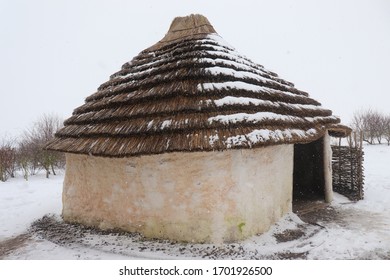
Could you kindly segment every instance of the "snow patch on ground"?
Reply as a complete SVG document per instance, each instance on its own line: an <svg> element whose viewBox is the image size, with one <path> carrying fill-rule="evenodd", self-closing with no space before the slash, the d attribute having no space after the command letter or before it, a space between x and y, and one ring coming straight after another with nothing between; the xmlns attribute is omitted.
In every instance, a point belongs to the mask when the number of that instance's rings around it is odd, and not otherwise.
<svg viewBox="0 0 390 280"><path fill-rule="evenodd" d="M13 237L26 231L32 222L37 219L48 213L60 214L62 209L62 194L63 174L52 176L48 179L45 178L45 174L41 174L30 176L28 181L25 181L21 175L6 182L0 182L0 241L10 237Z"/></svg>

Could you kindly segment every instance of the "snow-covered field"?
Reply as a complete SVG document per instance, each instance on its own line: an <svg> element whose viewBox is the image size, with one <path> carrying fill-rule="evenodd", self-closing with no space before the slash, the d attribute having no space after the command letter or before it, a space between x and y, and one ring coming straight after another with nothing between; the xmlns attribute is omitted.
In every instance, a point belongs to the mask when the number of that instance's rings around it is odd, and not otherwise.
<svg viewBox="0 0 390 280"><path fill-rule="evenodd" d="M319 218L316 223L305 223L295 214L289 214L266 233L238 243L218 245L202 244L197 245L147 240L136 234L103 233L81 227L64 224L60 219L61 207L61 198L63 175L52 176L49 180L42 175L32 176L28 182L19 177L0 184L0 259L188 259L208 259L212 258L223 259L284 259L288 258L309 259L390 259L390 147L383 145L365 146L365 200L352 204L343 196L335 194L335 199L330 208L322 209L323 218ZM31 223L44 216L49 215L45 220L31 227Z"/></svg>

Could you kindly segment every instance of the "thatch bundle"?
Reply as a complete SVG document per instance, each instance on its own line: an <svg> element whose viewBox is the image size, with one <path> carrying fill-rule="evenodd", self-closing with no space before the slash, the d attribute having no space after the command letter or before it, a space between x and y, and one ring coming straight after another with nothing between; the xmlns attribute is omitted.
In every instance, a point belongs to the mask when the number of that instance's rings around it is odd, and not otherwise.
<svg viewBox="0 0 390 280"><path fill-rule="evenodd" d="M248 148L276 144L309 142L317 139L340 120L329 110L322 108L320 103L309 97L307 93L296 89L293 84L280 78L274 73L239 54L220 37L205 17L198 15L193 15L183 18L176 18L166 36L158 43L143 51L130 62L124 64L121 70L111 76L109 80L100 86L97 92L86 98L85 104L75 109L72 116L64 122L65 126L56 134L56 138L46 148L60 151L114 157L119 157L180 151L199 151L222 150L232 148Z"/></svg>
<svg viewBox="0 0 390 280"><path fill-rule="evenodd" d="M333 124L328 127L329 133L332 137L336 137L341 138L350 136L352 132L352 129L349 127L345 125L339 123L337 124Z"/></svg>

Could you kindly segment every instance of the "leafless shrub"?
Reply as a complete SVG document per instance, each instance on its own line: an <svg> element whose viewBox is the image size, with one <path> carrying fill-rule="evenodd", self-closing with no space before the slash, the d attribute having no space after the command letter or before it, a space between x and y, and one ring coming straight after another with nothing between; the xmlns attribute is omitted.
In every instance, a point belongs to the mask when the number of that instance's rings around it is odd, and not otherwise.
<svg viewBox="0 0 390 280"><path fill-rule="evenodd" d="M36 172L38 167L44 169L46 172L46 177L48 178L50 174L56 175L55 168L59 167L64 165L64 156L62 153L45 150L44 147L49 140L53 139L55 132L62 126L62 122L58 116L54 115L43 115L33 126L24 133L23 139L20 145L20 152L21 150L20 160L21 164L24 164L24 174L27 175L26 171L29 166L31 172Z"/></svg>
<svg viewBox="0 0 390 280"><path fill-rule="evenodd" d="M28 140L27 140L23 136L18 145L17 154L16 159L17 157L17 163L19 168L22 172L23 176L27 181L29 176L30 175L35 175L39 168L39 164L37 156L35 155L34 148Z"/></svg>
<svg viewBox="0 0 390 280"><path fill-rule="evenodd" d="M384 117L384 137L387 142L387 143L390 147L390 115L386 115L388 116Z"/></svg>
<svg viewBox="0 0 390 280"><path fill-rule="evenodd" d="M51 114L44 115L20 136L18 141L8 139L0 139L0 181L5 181L10 177L14 177L17 170L21 171L26 181L30 175L35 175L38 171L42 169L46 171L46 177L48 178L50 174L56 175L56 169L63 169L65 166L65 157L63 153L45 150L44 148L47 142L53 138L56 131L62 127L62 121L57 115Z"/></svg>
<svg viewBox="0 0 390 280"><path fill-rule="evenodd" d="M14 147L12 146L12 142L13 141L9 140L2 139L0 145L0 181L4 181L3 182L7 181L9 177L13 177L15 176L16 166L16 151Z"/></svg>

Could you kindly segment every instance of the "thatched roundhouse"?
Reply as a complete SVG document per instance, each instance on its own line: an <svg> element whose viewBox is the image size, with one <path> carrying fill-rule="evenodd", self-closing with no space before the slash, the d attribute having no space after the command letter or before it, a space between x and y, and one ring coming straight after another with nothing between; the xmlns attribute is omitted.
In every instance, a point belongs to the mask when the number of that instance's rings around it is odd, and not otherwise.
<svg viewBox="0 0 390 280"><path fill-rule="evenodd" d="M166 36L156 44L141 52L98 88L97 92L86 98L85 104L77 108L46 148L66 152L66 172L63 194L63 217L65 221L77 222L106 229L113 228L142 233L148 237L195 242L220 242L238 240L265 231L282 216L291 211L293 196L317 195L330 202L332 196L329 133L344 134L347 130L339 124L340 120L318 102L292 84L238 53L218 35L207 19L199 14L174 19Z"/></svg>

